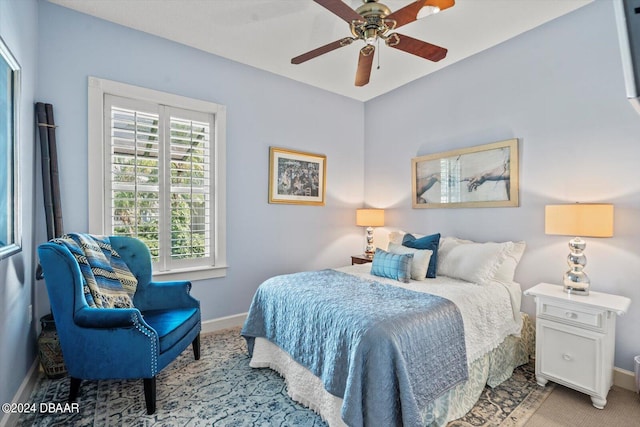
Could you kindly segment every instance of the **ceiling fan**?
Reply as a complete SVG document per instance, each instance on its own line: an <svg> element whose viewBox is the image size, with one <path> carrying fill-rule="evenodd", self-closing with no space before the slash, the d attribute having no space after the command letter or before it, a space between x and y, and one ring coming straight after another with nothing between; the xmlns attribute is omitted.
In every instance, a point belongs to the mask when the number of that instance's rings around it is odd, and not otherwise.
<svg viewBox="0 0 640 427"><path fill-rule="evenodd" d="M430 14L446 9L454 5L454 0L418 0L394 12L377 0L363 0L364 4L354 11L341 0L313 0L347 22L350 26L353 37L346 37L292 58L291 64L299 64L339 48L349 45L356 40L363 40L366 44L360 51L355 81L355 86L363 86L369 83L375 48L374 44L380 39L384 40L386 45L434 62L439 61L447 55L447 49L404 35L394 32L398 28Z"/></svg>

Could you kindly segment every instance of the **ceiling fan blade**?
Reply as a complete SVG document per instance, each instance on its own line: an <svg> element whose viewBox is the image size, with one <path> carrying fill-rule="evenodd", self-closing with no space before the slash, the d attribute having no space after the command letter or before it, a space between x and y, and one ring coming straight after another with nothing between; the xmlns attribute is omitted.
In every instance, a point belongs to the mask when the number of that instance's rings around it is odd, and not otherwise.
<svg viewBox="0 0 640 427"><path fill-rule="evenodd" d="M350 23L355 20L364 21L363 17L356 12L348 6L341 0L314 0L315 2L324 7L336 15L344 20L348 23Z"/></svg>
<svg viewBox="0 0 640 427"><path fill-rule="evenodd" d="M384 19L389 20L393 20L397 23L394 28L398 28L409 23L414 22L417 18L418 13L424 5L424 0L418 0L402 8L397 10L389 15Z"/></svg>
<svg viewBox="0 0 640 427"><path fill-rule="evenodd" d="M446 57L448 51L444 48L405 35L394 33L386 40L386 44L389 46L423 58L432 61L436 62Z"/></svg>
<svg viewBox="0 0 640 427"><path fill-rule="evenodd" d="M352 43L354 39L348 37L333 42L310 51L298 56L291 59L291 64L299 64L307 61L316 57Z"/></svg>
<svg viewBox="0 0 640 427"><path fill-rule="evenodd" d="M365 85L369 83L375 50L375 47L372 45L367 45L360 50L360 51L355 81L355 85L360 87Z"/></svg>
<svg viewBox="0 0 640 427"><path fill-rule="evenodd" d="M455 0L418 0L388 15L385 19L396 21L395 29L415 21L419 13L423 7L430 6L438 7L440 11L444 10L451 7L455 4Z"/></svg>

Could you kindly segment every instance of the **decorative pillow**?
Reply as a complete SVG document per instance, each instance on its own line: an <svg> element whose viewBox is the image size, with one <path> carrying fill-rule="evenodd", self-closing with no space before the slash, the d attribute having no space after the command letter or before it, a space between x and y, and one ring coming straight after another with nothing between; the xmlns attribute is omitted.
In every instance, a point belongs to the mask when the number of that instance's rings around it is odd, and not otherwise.
<svg viewBox="0 0 640 427"><path fill-rule="evenodd" d="M435 278L436 276L439 243L440 237L440 233L426 236L417 239L411 234L405 234L403 238L402 245L410 248L426 250L431 250L432 252L426 276L428 278Z"/></svg>
<svg viewBox="0 0 640 427"><path fill-rule="evenodd" d="M501 280L512 281L513 275L509 279L508 276L511 272L515 273L516 259L522 256L524 242L520 242L516 245L512 242L497 243L493 242L478 243L467 240L446 237L442 239L439 251L438 268L438 274L460 279L475 283L484 284L491 280ZM504 272L500 270L507 256L511 258L509 265L505 266Z"/></svg>
<svg viewBox="0 0 640 427"><path fill-rule="evenodd" d="M376 276L390 278L405 283L409 283L411 276L411 267L413 256L413 254L393 254L377 248L372 263L371 274Z"/></svg>
<svg viewBox="0 0 640 427"><path fill-rule="evenodd" d="M388 252L396 254L413 254L413 257L411 269L411 278L414 280L425 280L428 267L432 254L432 250L423 250L406 247L396 243L390 242L388 246Z"/></svg>

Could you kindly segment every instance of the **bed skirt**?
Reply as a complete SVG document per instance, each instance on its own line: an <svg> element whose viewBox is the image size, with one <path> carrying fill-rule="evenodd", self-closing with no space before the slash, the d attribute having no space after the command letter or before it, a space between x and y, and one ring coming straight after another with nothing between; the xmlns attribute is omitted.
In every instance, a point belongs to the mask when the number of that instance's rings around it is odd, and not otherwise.
<svg viewBox="0 0 640 427"><path fill-rule="evenodd" d="M485 385L495 387L510 377L515 367L527 363L535 348L535 329L527 313L522 313L522 331L520 336L510 335L498 347L471 363L469 367L469 379L455 387L437 399L422 411L425 426L443 426L449 421L462 417L473 407L479 398ZM291 398L316 412L332 427L345 425L341 418L342 399L327 392L323 387L321 380L295 361L284 351L264 338L256 338L253 355L249 366L256 368L270 368L283 376L287 384L288 393Z"/></svg>

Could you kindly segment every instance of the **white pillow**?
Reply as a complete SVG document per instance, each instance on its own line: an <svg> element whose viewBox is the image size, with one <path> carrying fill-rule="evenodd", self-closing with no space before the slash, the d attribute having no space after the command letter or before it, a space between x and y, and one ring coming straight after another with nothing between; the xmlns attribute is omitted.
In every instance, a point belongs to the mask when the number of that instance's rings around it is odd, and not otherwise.
<svg viewBox="0 0 640 427"><path fill-rule="evenodd" d="M454 237L441 237L439 244L438 252L437 269L437 274L445 274L441 272L442 266L444 262L447 262L447 257L451 250L456 247L462 244L466 244L475 243L474 241L468 240L459 239Z"/></svg>
<svg viewBox="0 0 640 427"><path fill-rule="evenodd" d="M409 248L393 242L390 242L388 246L388 252L396 254L414 254L411 269L411 278L414 280L425 280L427 271L432 254L432 250L422 250Z"/></svg>
<svg viewBox="0 0 640 427"><path fill-rule="evenodd" d="M506 282L514 282L515 271L523 255L526 248L526 244L523 240L519 242L512 242L511 248L505 254L505 256L494 277L495 280Z"/></svg>
<svg viewBox="0 0 640 427"><path fill-rule="evenodd" d="M400 245L402 245L404 236L408 233L401 230L397 230L399 231L394 231L389 233L388 240L389 238L389 243L394 243ZM414 233L409 233L411 234L417 239L422 238L420 237L425 237L425 235Z"/></svg>
<svg viewBox="0 0 640 427"><path fill-rule="evenodd" d="M460 279L475 283L483 284L493 280L498 280L511 282L515 273L515 269L524 251L525 243L521 242L516 243L512 242L497 243L493 242L481 243L449 237L441 238L438 254L438 274Z"/></svg>
<svg viewBox="0 0 640 427"><path fill-rule="evenodd" d="M406 233L403 231L400 230L396 231L390 232L388 237L389 241L389 245L392 243L399 245L402 245L402 241Z"/></svg>

